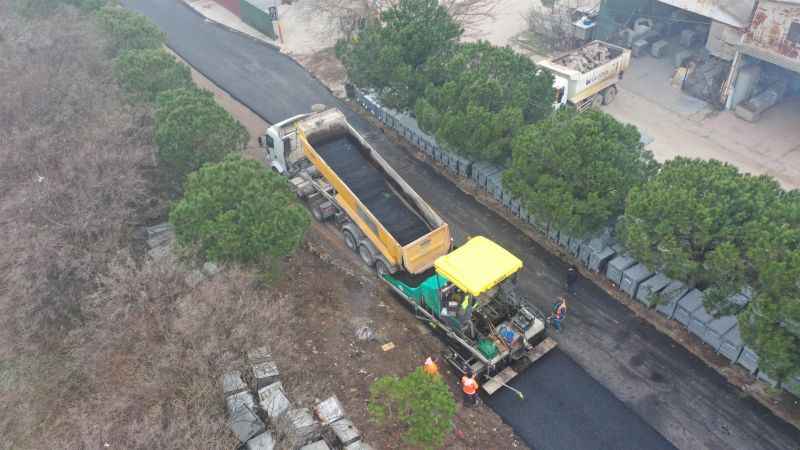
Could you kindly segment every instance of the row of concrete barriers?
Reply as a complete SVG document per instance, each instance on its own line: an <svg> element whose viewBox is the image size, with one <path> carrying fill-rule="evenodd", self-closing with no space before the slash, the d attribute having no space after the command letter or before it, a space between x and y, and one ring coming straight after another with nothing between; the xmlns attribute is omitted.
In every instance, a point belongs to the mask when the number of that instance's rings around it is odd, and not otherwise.
<svg viewBox="0 0 800 450"><path fill-rule="evenodd" d="M759 370L758 357L755 351L744 344L735 314L715 318L703 305L703 292L697 289L689 289L684 283L669 278L664 274L651 271L643 264L637 262L614 238L610 228L590 238L574 238L529 214L525 207L503 187L502 179L506 169L501 166L483 162L475 162L441 148L433 137L420 130L414 118L394 110L382 107L374 95L366 94L355 88L350 88L354 100L383 123L394 130L451 173L470 180L476 185L509 209L511 213L539 231L581 261L589 270L603 274L623 292L667 317L680 323L696 336L734 364L738 364L763 381L774 387L779 385L765 370ZM728 299L736 312L741 310L750 302L751 292L747 290ZM783 382L784 389L800 397L800 376Z"/></svg>
<svg viewBox="0 0 800 450"><path fill-rule="evenodd" d="M312 410L308 408L293 408L279 379L279 371L267 347L260 347L246 353L249 366L248 377L258 397L258 401L239 371L232 371L223 375L223 391L231 430L241 443L241 448L248 450L272 450L289 447L301 450L373 450L371 446L362 441L360 432L345 415L343 407L337 398L333 396L321 402Z"/></svg>

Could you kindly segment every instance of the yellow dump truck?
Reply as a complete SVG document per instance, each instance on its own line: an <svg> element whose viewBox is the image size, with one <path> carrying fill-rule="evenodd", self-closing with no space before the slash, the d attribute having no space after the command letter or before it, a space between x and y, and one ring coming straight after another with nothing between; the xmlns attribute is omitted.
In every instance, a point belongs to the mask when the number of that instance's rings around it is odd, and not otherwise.
<svg viewBox="0 0 800 450"><path fill-rule="evenodd" d="M337 108L297 116L271 126L259 140L265 151L266 162L272 169L289 177L292 186L298 196L306 201L314 217L319 221L334 220L340 227L345 244L360 255L361 259L381 275L401 272L419 274L433 267L435 260L449 252L452 242L448 225L388 164L346 120L343 114Z"/></svg>

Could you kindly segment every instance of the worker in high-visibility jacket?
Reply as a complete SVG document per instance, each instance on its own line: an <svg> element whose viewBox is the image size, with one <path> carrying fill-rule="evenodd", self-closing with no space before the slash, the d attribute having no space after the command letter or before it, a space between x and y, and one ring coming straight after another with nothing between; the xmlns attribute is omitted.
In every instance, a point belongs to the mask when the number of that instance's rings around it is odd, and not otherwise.
<svg viewBox="0 0 800 450"><path fill-rule="evenodd" d="M434 357L429 357L425 360L423 368L424 372L432 376L439 376L439 371L438 366Z"/></svg>
<svg viewBox="0 0 800 450"><path fill-rule="evenodd" d="M461 382L462 390L464 394L464 401L466 405L475 405L477 402L479 385L474 377L471 369L468 369L467 373L462 377Z"/></svg>

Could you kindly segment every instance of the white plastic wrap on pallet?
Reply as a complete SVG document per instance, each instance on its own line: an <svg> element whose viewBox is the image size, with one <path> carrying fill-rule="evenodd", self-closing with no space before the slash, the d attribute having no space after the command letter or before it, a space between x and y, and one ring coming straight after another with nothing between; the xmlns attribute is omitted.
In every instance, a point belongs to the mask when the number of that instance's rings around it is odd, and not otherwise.
<svg viewBox="0 0 800 450"><path fill-rule="evenodd" d="M651 306L656 297L655 296L668 286L672 280L662 273L656 273L653 277L646 280L640 284L638 289L636 292L636 299L647 306Z"/></svg>
<svg viewBox="0 0 800 450"><path fill-rule="evenodd" d="M619 286L622 280L624 271L636 264L635 259L629 255L620 255L613 258L608 264L606 271L606 277L613 283Z"/></svg>
<svg viewBox="0 0 800 450"><path fill-rule="evenodd" d="M729 316L724 316L714 319L707 325L705 334L702 337L705 342L712 347L715 351L719 351L723 341L723 337L737 324L737 320L735 316Z"/></svg>
<svg viewBox="0 0 800 450"><path fill-rule="evenodd" d="M655 274L647 268L644 264L639 263L629 268L624 271L620 285L621 290L633 298L635 298L638 289L642 282L646 281Z"/></svg>
<svg viewBox="0 0 800 450"><path fill-rule="evenodd" d="M688 287L684 283L674 280L659 294L660 300L656 308L656 310L668 318L673 318L679 302L689 291Z"/></svg>
<svg viewBox="0 0 800 450"><path fill-rule="evenodd" d="M702 307L704 298L703 293L697 289L693 289L679 301L673 318L688 328L693 313Z"/></svg>

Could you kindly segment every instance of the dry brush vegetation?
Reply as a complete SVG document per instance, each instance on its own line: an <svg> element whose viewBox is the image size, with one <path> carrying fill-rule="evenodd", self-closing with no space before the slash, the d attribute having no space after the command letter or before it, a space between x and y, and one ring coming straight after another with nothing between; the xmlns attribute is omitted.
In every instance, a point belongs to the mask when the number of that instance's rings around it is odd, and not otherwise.
<svg viewBox="0 0 800 450"><path fill-rule="evenodd" d="M89 19L66 7L49 18L29 22L16 17L5 2L0 5L0 191L0 212L3 228L0 243L0 448L102 448L106 441L114 448L229 448L235 440L227 432L219 382L222 372L241 358L238 350L274 340L278 321L286 321L280 299L271 295L250 272L231 269L202 284L202 289L189 290L175 260L148 261L136 248L136 229L165 217L166 203L157 182L154 154L152 112L146 107L127 104L114 81L103 38Z"/></svg>

